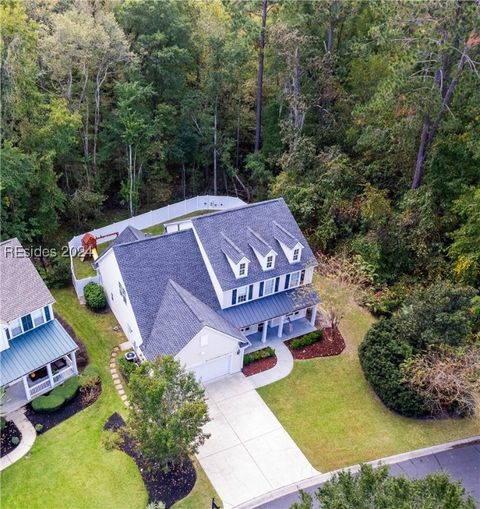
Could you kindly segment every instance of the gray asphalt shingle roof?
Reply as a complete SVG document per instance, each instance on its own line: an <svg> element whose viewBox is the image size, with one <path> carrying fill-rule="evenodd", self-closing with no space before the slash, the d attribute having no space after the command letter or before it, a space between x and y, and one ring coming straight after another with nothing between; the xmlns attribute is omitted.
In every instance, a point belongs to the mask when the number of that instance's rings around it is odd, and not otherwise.
<svg viewBox="0 0 480 509"><path fill-rule="evenodd" d="M0 287L0 320L4 322L8 322L20 317L54 302L55 300L23 248L17 239L15 238L0 243L0 274L1 278Z"/></svg>
<svg viewBox="0 0 480 509"><path fill-rule="evenodd" d="M77 345L57 320L52 320L40 326L9 341L9 348L0 352L0 386L3 386L49 363L77 349Z"/></svg>
<svg viewBox="0 0 480 509"><path fill-rule="evenodd" d="M149 338L164 294L169 280L174 281L203 302L212 309L218 309L219 304L209 276L197 244L193 231L191 229L150 238L130 243L117 245L113 248L125 285L143 340ZM177 322L182 321L178 315Z"/></svg>
<svg viewBox="0 0 480 509"><path fill-rule="evenodd" d="M190 341L197 334L206 326L234 337L241 343L248 343L242 333L209 307L172 280L169 280L166 287L150 336L141 346L141 348L148 360L152 360L159 355L166 354L174 355L181 351Z"/></svg>
<svg viewBox="0 0 480 509"><path fill-rule="evenodd" d="M221 243L221 249L224 254L234 263L238 264L244 257L245 259L245 254L221 231L222 238Z"/></svg>
<svg viewBox="0 0 480 509"><path fill-rule="evenodd" d="M239 305L221 310L220 314L233 325L239 328L256 324L263 321L290 313L311 306L320 302L320 298L311 285L307 285L259 299Z"/></svg>
<svg viewBox="0 0 480 509"><path fill-rule="evenodd" d="M140 230L130 225L128 225L112 242L110 246L137 241L135 240L141 240L147 237L147 234Z"/></svg>
<svg viewBox="0 0 480 509"><path fill-rule="evenodd" d="M239 283L229 264L222 248L223 238L218 232L225 232L238 249L245 254L250 261L248 275L242 279L242 284L248 284L274 277L310 266L316 265L316 260L298 225L283 199L277 199L193 218L192 223L196 231L221 286L224 291L238 287ZM257 259L250 244L251 236L248 230L251 226L261 238L278 253L274 268L265 273ZM290 245L295 245L298 241L304 246L300 261L294 264L290 264L281 247L278 240L280 236Z"/></svg>
<svg viewBox="0 0 480 509"><path fill-rule="evenodd" d="M260 235L250 228L248 228L248 242L251 247L257 251L260 255L265 256L272 251L275 251Z"/></svg>

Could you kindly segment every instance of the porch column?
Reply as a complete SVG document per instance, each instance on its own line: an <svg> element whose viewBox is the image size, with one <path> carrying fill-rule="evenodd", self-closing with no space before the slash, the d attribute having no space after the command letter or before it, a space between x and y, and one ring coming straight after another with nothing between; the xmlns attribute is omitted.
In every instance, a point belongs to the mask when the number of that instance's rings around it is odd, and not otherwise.
<svg viewBox="0 0 480 509"><path fill-rule="evenodd" d="M262 343L266 343L267 334L268 326L268 320L264 322L263 321L262 339Z"/></svg>
<svg viewBox="0 0 480 509"><path fill-rule="evenodd" d="M22 379L26 396L28 401L32 400L31 399L30 389L29 388L27 378L28 375L26 375L22 377Z"/></svg>
<svg viewBox="0 0 480 509"><path fill-rule="evenodd" d="M283 333L283 328L285 317L285 315L282 315L280 318L280 322L278 328L278 337L281 338Z"/></svg>
<svg viewBox="0 0 480 509"><path fill-rule="evenodd" d="M54 385L53 373L52 372L51 364L50 363L46 365L48 375L51 387L55 386Z"/></svg>
<svg viewBox="0 0 480 509"><path fill-rule="evenodd" d="M79 374L78 373L78 371L76 359L76 354L74 350L73 352L71 352L70 356L72 363L72 368L75 375Z"/></svg>
<svg viewBox="0 0 480 509"><path fill-rule="evenodd" d="M310 324L313 326L315 326L315 323L317 311L317 304L315 304L312 308L312 312L310 320Z"/></svg>

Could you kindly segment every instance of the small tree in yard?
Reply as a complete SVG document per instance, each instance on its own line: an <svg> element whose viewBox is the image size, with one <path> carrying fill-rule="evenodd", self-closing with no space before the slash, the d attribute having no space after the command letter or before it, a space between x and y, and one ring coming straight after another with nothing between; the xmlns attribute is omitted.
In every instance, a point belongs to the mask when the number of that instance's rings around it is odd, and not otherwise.
<svg viewBox="0 0 480 509"><path fill-rule="evenodd" d="M371 465L362 465L359 474L344 471L337 474L318 489L314 494L318 504L314 506L323 509L408 509L412 508L421 509L475 509L475 504L472 497L465 498L465 490L459 482L451 482L447 473L433 473L422 479L412 479L390 476L387 465L374 470ZM305 492L300 492L300 501L292 505L289 509L313 509L313 496Z"/></svg>
<svg viewBox="0 0 480 509"><path fill-rule="evenodd" d="M152 362L142 363L132 376L129 383L131 404L128 424L129 434L136 444L144 458L153 468L160 467L167 471L173 466L178 464L196 452L209 436L203 432L203 427L209 420L204 391L191 372L187 372L172 356L164 356Z"/></svg>
<svg viewBox="0 0 480 509"><path fill-rule="evenodd" d="M85 286L84 291L84 295L86 303L91 310L95 311L99 311L103 310L107 306L107 302L104 290L102 286L94 282L90 282Z"/></svg>

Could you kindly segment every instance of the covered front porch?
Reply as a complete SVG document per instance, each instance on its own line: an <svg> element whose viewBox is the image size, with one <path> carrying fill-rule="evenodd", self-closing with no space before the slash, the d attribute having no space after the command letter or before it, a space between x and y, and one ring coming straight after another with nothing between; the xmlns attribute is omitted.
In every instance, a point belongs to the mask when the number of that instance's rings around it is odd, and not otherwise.
<svg viewBox="0 0 480 509"><path fill-rule="evenodd" d="M252 345L246 349L246 353L252 352L268 346L268 342L275 339L279 339L286 341L307 334L316 330L315 324L317 312L317 305L310 308L298 311L298 312L268 320L256 325L257 332L250 334L246 331L247 338Z"/></svg>
<svg viewBox="0 0 480 509"><path fill-rule="evenodd" d="M5 389L5 394L0 405L0 415L5 415L18 409L25 405L34 398L50 391L55 387L62 384L66 380L72 376L78 374L75 352L70 353L35 370L10 383Z"/></svg>

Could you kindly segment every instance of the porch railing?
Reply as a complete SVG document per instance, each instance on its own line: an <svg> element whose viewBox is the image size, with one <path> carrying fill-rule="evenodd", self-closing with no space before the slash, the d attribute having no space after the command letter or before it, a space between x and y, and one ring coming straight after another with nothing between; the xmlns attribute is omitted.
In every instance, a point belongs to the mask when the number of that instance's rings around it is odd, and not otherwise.
<svg viewBox="0 0 480 509"><path fill-rule="evenodd" d="M60 383L64 380L72 375L73 375L73 367L69 366L59 371L53 375L53 379L54 385L56 385Z"/></svg>
<svg viewBox="0 0 480 509"><path fill-rule="evenodd" d="M48 379L44 380L33 386L29 387L30 397L34 396L50 388L51 387L50 382L51 381L47 378Z"/></svg>

